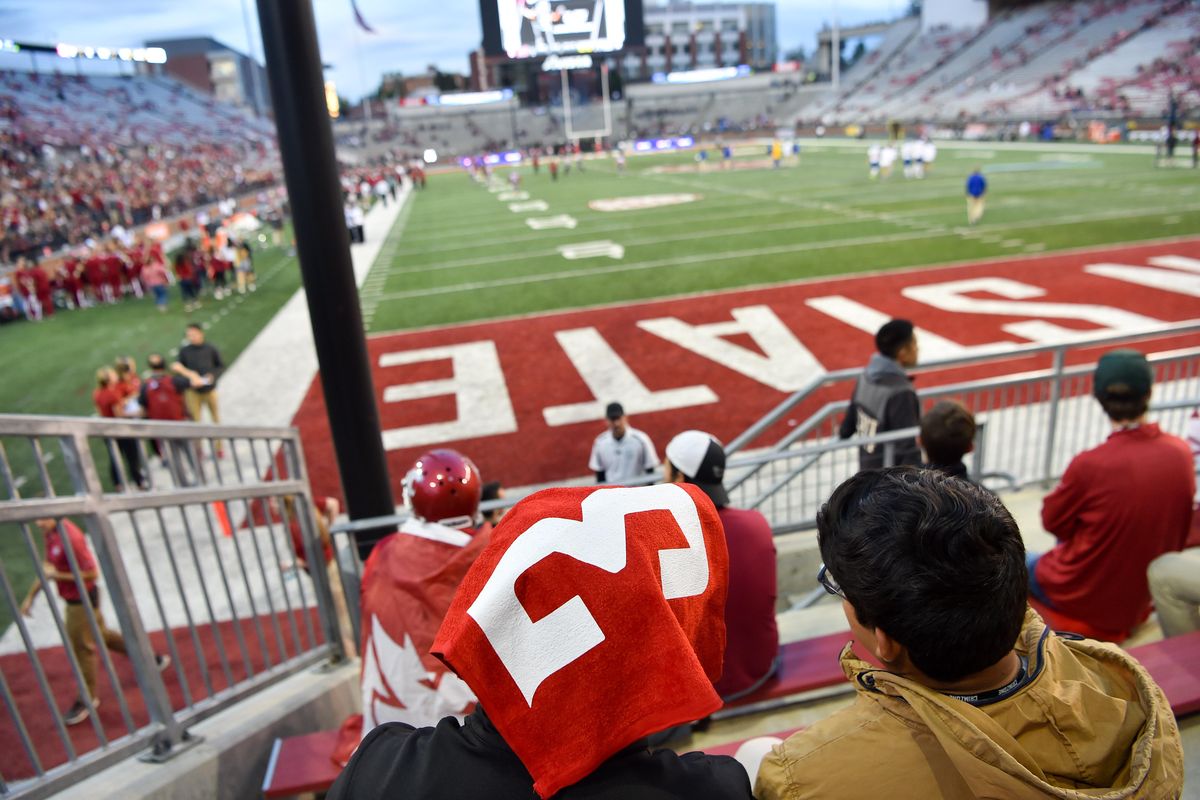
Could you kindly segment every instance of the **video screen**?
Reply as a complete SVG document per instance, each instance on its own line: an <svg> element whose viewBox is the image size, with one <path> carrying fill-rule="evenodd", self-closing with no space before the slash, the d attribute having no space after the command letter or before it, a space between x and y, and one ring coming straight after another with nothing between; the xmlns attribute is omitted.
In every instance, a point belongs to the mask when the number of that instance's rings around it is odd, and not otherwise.
<svg viewBox="0 0 1200 800"><path fill-rule="evenodd" d="M631 20L627 15L628 10L641 14L641 0L505 0L482 0L485 26L485 50L488 50L487 23L494 7L497 16L500 51L513 59L533 58L554 55L613 52L623 49L627 43L627 26L632 22L635 29L641 31L641 19ZM636 3L636 9L628 8Z"/></svg>

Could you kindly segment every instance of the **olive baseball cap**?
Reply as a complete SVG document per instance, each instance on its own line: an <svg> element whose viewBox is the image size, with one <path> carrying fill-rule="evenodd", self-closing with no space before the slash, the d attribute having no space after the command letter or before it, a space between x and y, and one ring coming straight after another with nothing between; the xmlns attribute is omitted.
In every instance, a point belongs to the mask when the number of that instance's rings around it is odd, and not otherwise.
<svg viewBox="0 0 1200 800"><path fill-rule="evenodd" d="M1118 349L1105 354L1099 360L1094 375L1094 395L1099 398L1114 391L1141 397L1149 394L1153 383L1153 372L1145 357L1141 352L1131 349Z"/></svg>

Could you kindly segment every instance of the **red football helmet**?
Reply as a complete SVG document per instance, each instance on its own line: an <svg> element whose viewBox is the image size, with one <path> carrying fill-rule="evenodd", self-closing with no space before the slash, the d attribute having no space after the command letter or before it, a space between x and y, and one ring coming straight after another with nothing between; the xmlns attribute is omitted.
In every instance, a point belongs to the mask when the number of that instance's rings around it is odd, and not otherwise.
<svg viewBox="0 0 1200 800"><path fill-rule="evenodd" d="M421 455L403 479L403 495L405 504L418 519L457 528L468 528L477 524L482 487L482 481L478 469L470 459L454 450L438 449Z"/></svg>

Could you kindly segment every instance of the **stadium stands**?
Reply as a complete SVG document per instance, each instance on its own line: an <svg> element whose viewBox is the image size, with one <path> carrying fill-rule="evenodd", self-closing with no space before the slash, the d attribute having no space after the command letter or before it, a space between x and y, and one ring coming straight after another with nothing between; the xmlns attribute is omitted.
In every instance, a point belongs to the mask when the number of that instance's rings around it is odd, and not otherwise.
<svg viewBox="0 0 1200 800"><path fill-rule="evenodd" d="M1173 91L1177 99L1194 100L1200 89L1192 79L1200 15L1192 2L1146 0L1091 0L1061 4L1044 3L998 14L979 30L933 31L911 36L911 19L897 21L876 52L875 70L834 100L815 107L833 122L881 122L890 119L951 121L956 119L1050 117L1073 111L1121 111L1146 114L1162 114Z"/></svg>
<svg viewBox="0 0 1200 800"><path fill-rule="evenodd" d="M0 235L0 256L4 260L80 243L121 226L128 228L276 184L279 176L278 158L269 121L253 119L239 110L214 101L174 81L155 77L71 76L0 71L0 171L6 182L1 200L5 222Z"/></svg>
<svg viewBox="0 0 1200 800"><path fill-rule="evenodd" d="M197 144L218 145L269 145L275 135L270 121L257 119L241 110L217 102L184 85L167 78L148 76L95 76L43 75L21 72L0 72L0 130L34 136L52 146L87 146L92 147L149 145L192 146Z"/></svg>

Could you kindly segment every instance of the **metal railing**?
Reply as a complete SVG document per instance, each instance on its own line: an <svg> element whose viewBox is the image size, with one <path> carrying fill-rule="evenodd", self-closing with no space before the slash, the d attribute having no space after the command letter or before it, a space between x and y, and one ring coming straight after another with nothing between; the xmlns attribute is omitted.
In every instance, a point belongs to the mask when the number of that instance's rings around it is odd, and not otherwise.
<svg viewBox="0 0 1200 800"><path fill-rule="evenodd" d="M321 567L301 571L296 564L323 565L325 561L298 433L291 429L72 418L0 415L0 668L0 747L6 754L0 769L0 796L43 797L142 749L146 760L165 760L196 741L186 728L251 693L318 662L345 657L329 576ZM61 710L78 697L88 712L75 728ZM44 538L56 530L61 544L48 552ZM105 621L116 618L117 630L107 631ZM303 553L292 552L297 538Z"/></svg>
<svg viewBox="0 0 1200 800"><path fill-rule="evenodd" d="M1092 335L1082 334L1068 342L1043 345L1020 345L963 356L924 362L912 371L915 375L926 375L947 369L991 365L1047 354L1051 355L1056 368L1061 369L1071 352L1191 334L1200 333L1200 321L1194 320L1163 325L1152 329L1115 335ZM863 371L862 366L822 373L811 379L808 384L796 391L726 445L727 454L732 454L749 446L782 421L796 408L822 389L836 385L852 387L853 383ZM812 428L806 422L804 432L798 429L785 439L773 444L774 449L782 450Z"/></svg>
<svg viewBox="0 0 1200 800"><path fill-rule="evenodd" d="M1016 488L1033 483L1047 484L1060 476L1073 456L1102 442L1110 424L1092 393L1093 363L1065 367L1057 356L1054 368L1001 377L954 383L917 391L923 410L941 399L957 400L974 413L979 424L974 451L967 461L971 476L994 488ZM886 454L896 441L916 436L918 430L896 431L862 440L838 440L837 428L849 401L828 402L776 446L751 455L732 458L727 468L727 485L732 503L764 512L777 534L811 527L820 504L840 483L858 470L858 445L872 443L883 447ZM1200 347L1148 355L1156 376L1151 415L1164 429L1182 436L1190 410L1200 404L1200 351Z"/></svg>
<svg viewBox="0 0 1200 800"><path fill-rule="evenodd" d="M976 445L967 462L971 477L994 489L1013 489L1035 482L1050 482L1059 476L1074 455L1103 441L1109 422L1090 393L1094 362L1066 365L1071 354L1200 332L1200 323L1189 322L1164 326L1156 330L1104 337L1084 337L1064 344L1031 346L923 364L919 372L929 374L946 369L996 364L1032 356L1050 356L1051 366L1045 369L943 385L917 391L924 409L940 399L955 399L977 415ZM892 463L894 443L917 436L918 429L894 431L868 438L839 440L837 427L846 410L852 385L862 371L861 367L828 373L815 378L727 446L726 486L733 506L761 510L777 534L812 528L820 505L840 483L858 471L858 447L874 444L884 451L885 463ZM1148 354L1156 375L1152 415L1167 430L1182 435L1190 410L1200 403L1200 346ZM846 399L827 403L769 447L754 451L737 452L781 423L789 413L820 390L841 383ZM333 527L347 587L362 570L356 554L343 538L360 530L399 525L408 515L404 513L344 523ZM481 510L500 510L515 504L523 495L512 491L507 498L483 504ZM662 480L662 473L656 471L628 484L647 484Z"/></svg>

